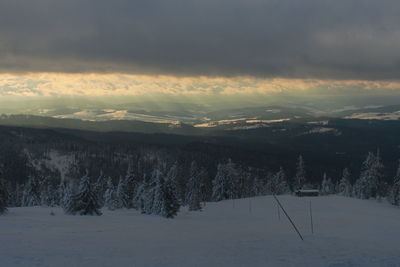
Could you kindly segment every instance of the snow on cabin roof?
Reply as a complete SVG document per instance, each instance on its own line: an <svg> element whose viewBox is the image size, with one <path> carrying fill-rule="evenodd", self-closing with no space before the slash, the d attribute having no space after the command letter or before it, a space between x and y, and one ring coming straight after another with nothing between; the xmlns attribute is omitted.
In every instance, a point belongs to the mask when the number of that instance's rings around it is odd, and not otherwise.
<svg viewBox="0 0 400 267"><path fill-rule="evenodd" d="M310 193L319 192L319 190L315 189L299 189L301 190L297 190L297 192Z"/></svg>

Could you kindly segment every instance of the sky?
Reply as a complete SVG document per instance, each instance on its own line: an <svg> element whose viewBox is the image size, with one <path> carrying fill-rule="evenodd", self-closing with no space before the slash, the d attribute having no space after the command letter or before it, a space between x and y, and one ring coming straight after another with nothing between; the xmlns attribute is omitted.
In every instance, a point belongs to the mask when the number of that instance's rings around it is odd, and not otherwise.
<svg viewBox="0 0 400 267"><path fill-rule="evenodd" d="M69 95L88 96L166 94L176 95L205 94L236 94L273 93L287 91L354 92L354 90L382 92L400 91L400 15L400 1L396 0L176 0L112 0L0 0L0 96L56 96Z"/></svg>

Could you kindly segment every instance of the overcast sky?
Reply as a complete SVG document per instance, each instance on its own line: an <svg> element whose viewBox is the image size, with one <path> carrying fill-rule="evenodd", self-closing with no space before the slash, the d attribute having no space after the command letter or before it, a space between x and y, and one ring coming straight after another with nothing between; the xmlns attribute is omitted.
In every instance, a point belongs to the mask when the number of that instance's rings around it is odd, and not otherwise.
<svg viewBox="0 0 400 267"><path fill-rule="evenodd" d="M259 78L287 78L335 80L397 80L400 76L400 0L141 0L0 0L0 72L16 74L27 72L114 73L180 76L249 76Z"/></svg>

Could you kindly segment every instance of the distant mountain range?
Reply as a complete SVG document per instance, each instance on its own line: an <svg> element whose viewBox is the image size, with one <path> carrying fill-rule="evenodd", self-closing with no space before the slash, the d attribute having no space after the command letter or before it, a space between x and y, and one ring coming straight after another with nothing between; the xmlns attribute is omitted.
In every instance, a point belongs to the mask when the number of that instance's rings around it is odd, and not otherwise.
<svg viewBox="0 0 400 267"><path fill-rule="evenodd" d="M26 146L51 143L58 144L89 144L94 147L108 145L124 148L128 146L154 145L158 147L168 147L173 150L179 149L208 157L222 155L226 157L232 157L256 166L268 163L278 168L282 163L284 167L291 167L299 154L303 154L316 177L326 169L335 170L335 175L339 175L343 167L349 167L359 174L359 168L368 151L375 151L380 150L385 165L389 171L389 175L395 171L400 157L400 121L394 120L367 120L319 117L315 118L298 118L273 122L266 122L258 127L251 127L244 121L209 127L196 127L186 124L169 124L119 120L105 121L85 121L74 119L60 119L36 116L16 115L1 115L0 120L0 143L6 146Z"/></svg>
<svg viewBox="0 0 400 267"><path fill-rule="evenodd" d="M380 106L381 107L349 108L332 112L328 114L305 107L286 107L273 105L269 106L227 109L215 111L191 111L186 113L175 111L168 112L139 110L93 109L82 110L78 109L43 110L42 115L0 115L0 125L40 128L52 128L73 129L90 131L111 132L115 131L121 132L156 133L187 135L233 135L225 132L231 131L253 130L263 128L269 128L274 129L280 125L290 125L299 124L310 125L328 128L323 124L334 119L351 119L354 123L353 119L400 121L400 105ZM309 131L327 133L331 130L322 129L318 130L310 129Z"/></svg>

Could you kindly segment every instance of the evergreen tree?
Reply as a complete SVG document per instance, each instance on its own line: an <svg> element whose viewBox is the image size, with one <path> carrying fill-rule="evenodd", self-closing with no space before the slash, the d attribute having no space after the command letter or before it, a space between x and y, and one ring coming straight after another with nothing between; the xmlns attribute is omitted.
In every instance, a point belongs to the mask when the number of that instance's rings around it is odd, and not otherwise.
<svg viewBox="0 0 400 267"><path fill-rule="evenodd" d="M228 164L218 164L217 169L217 173L214 179L213 184L213 191L212 198L214 201L218 201L226 199L233 199L238 196L237 189L237 182L239 179L239 173L234 163L229 159Z"/></svg>
<svg viewBox="0 0 400 267"><path fill-rule="evenodd" d="M145 190L147 186L146 186L144 182L141 182L136 188L134 196L132 202L132 208L133 208L137 210L141 210L143 214L144 206L144 200L146 192Z"/></svg>
<svg viewBox="0 0 400 267"><path fill-rule="evenodd" d="M61 181L59 188L60 206L64 209L66 209L70 204L72 197L72 193L70 187L66 181Z"/></svg>
<svg viewBox="0 0 400 267"><path fill-rule="evenodd" d="M161 176L163 175L159 168L155 168L152 172L151 176L149 180L145 177L142 183L138 187L134 199L134 204L135 208L139 208L143 214L159 214L161 211L161 187L164 178Z"/></svg>
<svg viewBox="0 0 400 267"><path fill-rule="evenodd" d="M161 211L161 215L167 218L172 218L176 216L180 208L179 200L178 199L176 195L176 190L175 185L173 181L169 179L168 178L164 184L162 192L163 199L163 203Z"/></svg>
<svg viewBox="0 0 400 267"><path fill-rule="evenodd" d="M6 185L4 180L0 177L0 214L2 214L6 212L7 211L8 201L8 193Z"/></svg>
<svg viewBox="0 0 400 267"><path fill-rule="evenodd" d="M116 194L114 185L113 185L111 177L109 177L107 181L107 186L103 197L104 201L104 205L107 209L111 210L115 210L118 206L118 204L116 200Z"/></svg>
<svg viewBox="0 0 400 267"><path fill-rule="evenodd" d="M74 215L76 214L83 215L101 215L100 209L101 207L97 198L96 194L92 188L90 180L87 173L81 178L80 182L78 192L73 196L71 201L66 209L66 213Z"/></svg>
<svg viewBox="0 0 400 267"><path fill-rule="evenodd" d="M399 164L396 174L393 179L393 184L391 188L390 193L389 200L391 204L399 206L400 204L400 161Z"/></svg>
<svg viewBox="0 0 400 267"><path fill-rule="evenodd" d="M321 185L321 194L326 195L330 194L334 192L334 186L330 178L327 178L327 176L325 172L323 175L323 179Z"/></svg>
<svg viewBox="0 0 400 267"><path fill-rule="evenodd" d="M133 203L134 207L140 209L142 213L149 214L155 214L170 218L174 217L179 210L180 205L179 200L177 196L177 192L175 182L167 177L174 177L170 172L167 175L165 180L163 172L159 168L155 168L152 173L150 180L145 179L137 188Z"/></svg>
<svg viewBox="0 0 400 267"><path fill-rule="evenodd" d="M228 198L227 187L228 187L226 179L227 174L223 164L218 164L217 169L217 173L213 181L213 190L212 199L215 201L220 201Z"/></svg>
<svg viewBox="0 0 400 267"><path fill-rule="evenodd" d="M127 191L127 181L121 175L117 187L116 195L117 207L120 208L126 208L130 207L129 198Z"/></svg>
<svg viewBox="0 0 400 267"><path fill-rule="evenodd" d="M262 195L266 195L267 193L266 184L265 186L264 180L256 176L256 177L253 181L253 187L252 189L253 195L258 196Z"/></svg>
<svg viewBox="0 0 400 267"><path fill-rule="evenodd" d="M201 203L202 199L203 199L201 190L202 188L202 182L201 180L203 176L202 171L202 170L198 168L197 164L194 160L191 164L188 182L187 185L187 190L186 203L188 204L190 212L191 211L196 211L201 210Z"/></svg>
<svg viewBox="0 0 400 267"><path fill-rule="evenodd" d="M101 205L103 206L105 205L103 197L107 188L107 181L108 183L106 176L104 175L102 170L101 169L100 174L96 182L94 187L94 191L96 192L97 197L99 200Z"/></svg>
<svg viewBox="0 0 400 267"><path fill-rule="evenodd" d="M166 175L166 180L170 180L173 185L174 190L176 190L175 193L176 197L177 196L179 200L180 198L181 192L178 192L178 182L177 184L178 176L178 164L179 163L175 162L174 163L168 171ZM182 199L182 202L186 201L184 200L186 199Z"/></svg>
<svg viewBox="0 0 400 267"><path fill-rule="evenodd" d="M133 206L133 199L135 195L137 184L136 180L135 179L135 175L133 167L130 165L129 164L125 178L126 187L127 203L127 208L132 208Z"/></svg>
<svg viewBox="0 0 400 267"><path fill-rule="evenodd" d="M27 182L24 187L23 195L22 200L22 206L37 206L41 204L41 200L40 183L39 179L35 176L30 176Z"/></svg>
<svg viewBox="0 0 400 267"><path fill-rule="evenodd" d="M362 169L360 176L355 185L355 195L359 198L363 199L367 199L376 197L380 197L384 193L380 189L381 184L383 181L383 164L381 163L379 153L376 157L373 153L369 152L365 161L363 162Z"/></svg>
<svg viewBox="0 0 400 267"><path fill-rule="evenodd" d="M271 177L269 184L269 189L272 194L280 195L281 194L289 193L290 191L287 181L286 175L282 167L280 167L280 170Z"/></svg>
<svg viewBox="0 0 400 267"><path fill-rule="evenodd" d="M20 184L17 183L15 186L15 188L11 193L9 197L11 198L11 200L10 204L15 207L20 207L22 203L23 189Z"/></svg>
<svg viewBox="0 0 400 267"><path fill-rule="evenodd" d="M157 172L156 176L155 174L154 186L149 192L149 193L148 197L151 198L152 196L152 201L151 199L152 205L150 213L157 214L162 214L163 207L165 199L164 198L164 190L165 184L164 178L161 172Z"/></svg>
<svg viewBox="0 0 400 267"><path fill-rule="evenodd" d="M341 181L340 179L338 191L340 195L344 196L349 197L352 195L351 176L349 171L346 167L343 171Z"/></svg>
<svg viewBox="0 0 400 267"><path fill-rule="evenodd" d="M304 161L302 155L301 154L298 158L298 161L296 167L296 172L295 179L294 190L297 190L302 189L306 181L306 174Z"/></svg>
<svg viewBox="0 0 400 267"><path fill-rule="evenodd" d="M381 160L380 153L379 149L378 149L376 157L375 166L375 174L377 182L376 197L379 200L387 196L388 192L388 185L384 178L384 166Z"/></svg>
<svg viewBox="0 0 400 267"><path fill-rule="evenodd" d="M41 186L40 195L41 205L43 206L47 206L52 207L58 205L59 205L59 193L58 193L53 181L47 177L46 177L41 180Z"/></svg>
<svg viewBox="0 0 400 267"><path fill-rule="evenodd" d="M60 203L59 195L56 188L53 183L49 183L43 189L41 193L41 203L43 206L47 206L52 207L59 205Z"/></svg>

